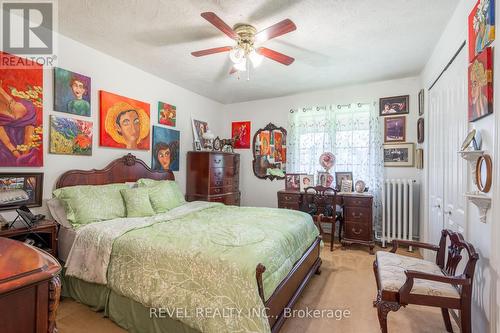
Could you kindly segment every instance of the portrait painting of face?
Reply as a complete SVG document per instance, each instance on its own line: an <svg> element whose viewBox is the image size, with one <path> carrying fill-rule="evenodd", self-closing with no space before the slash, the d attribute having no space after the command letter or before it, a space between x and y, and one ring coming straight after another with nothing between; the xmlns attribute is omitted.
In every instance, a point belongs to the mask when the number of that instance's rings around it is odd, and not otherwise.
<svg viewBox="0 0 500 333"><path fill-rule="evenodd" d="M43 73L42 66L31 61L0 51L0 62L7 64L0 67L0 167L43 167L43 142L42 138L43 132Z"/></svg>
<svg viewBox="0 0 500 333"><path fill-rule="evenodd" d="M149 140L150 134L150 104L104 91L100 91L100 146L129 149L150 150L150 144Z"/></svg>
<svg viewBox="0 0 500 333"><path fill-rule="evenodd" d="M50 147L49 152L55 154L80 155L92 155L93 123L89 121L62 117L50 116Z"/></svg>
<svg viewBox="0 0 500 333"><path fill-rule="evenodd" d="M176 125L176 106L161 102L158 102L158 121L160 124L175 127Z"/></svg>
<svg viewBox="0 0 500 333"><path fill-rule="evenodd" d="M179 131L159 126L153 126L153 138L152 161L152 168L155 170L166 170L179 171L179 161L180 133Z"/></svg>
<svg viewBox="0 0 500 333"><path fill-rule="evenodd" d="M270 155L271 151L270 146L270 132L268 131L262 131L260 134L260 140L261 150L260 154L263 156L265 156Z"/></svg>
<svg viewBox="0 0 500 333"><path fill-rule="evenodd" d="M473 122L490 114L493 113L493 83L492 60L492 55L491 48L487 47L482 53L481 52L469 66L468 75L468 92L469 96L468 117L469 121Z"/></svg>
<svg viewBox="0 0 500 333"><path fill-rule="evenodd" d="M91 79L89 77L60 68L54 68L54 111L64 112L77 115L90 117L91 115L90 101L91 87Z"/></svg>
<svg viewBox="0 0 500 333"><path fill-rule="evenodd" d="M472 62L477 55L489 45L495 38L495 4L494 0L478 0L468 18L469 52L469 62Z"/></svg>
<svg viewBox="0 0 500 333"><path fill-rule="evenodd" d="M242 122L232 122L232 133L231 137L235 140L235 144L234 148L239 149L250 149L251 121L244 121Z"/></svg>

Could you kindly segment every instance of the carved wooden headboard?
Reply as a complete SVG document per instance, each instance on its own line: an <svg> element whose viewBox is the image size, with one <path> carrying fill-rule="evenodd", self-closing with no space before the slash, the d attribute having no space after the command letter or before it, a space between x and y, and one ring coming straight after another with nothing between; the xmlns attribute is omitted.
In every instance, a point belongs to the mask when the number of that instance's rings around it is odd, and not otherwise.
<svg viewBox="0 0 500 333"><path fill-rule="evenodd" d="M158 180L175 180L174 175L171 171L159 171L153 170L147 166L145 162L137 158L130 153L122 157L113 161L103 169L81 170L71 170L66 172L60 176L56 184L56 188L80 185L101 185L115 183L134 182L141 178L148 178Z"/></svg>

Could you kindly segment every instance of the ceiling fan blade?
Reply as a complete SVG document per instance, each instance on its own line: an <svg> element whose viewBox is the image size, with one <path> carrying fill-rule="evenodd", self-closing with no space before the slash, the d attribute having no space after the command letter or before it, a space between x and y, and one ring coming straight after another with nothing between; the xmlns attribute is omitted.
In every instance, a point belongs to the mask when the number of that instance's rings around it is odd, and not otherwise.
<svg viewBox="0 0 500 333"><path fill-rule="evenodd" d="M257 49L258 53L277 62L281 63L285 65L289 65L293 63L295 59L286 55L270 49L263 47L261 47Z"/></svg>
<svg viewBox="0 0 500 333"><path fill-rule="evenodd" d="M192 52L190 53L194 56L197 57L204 56L212 54L230 51L233 48L229 46L223 46L225 47L220 47L208 49Z"/></svg>
<svg viewBox="0 0 500 333"><path fill-rule="evenodd" d="M290 32L296 30L296 25L290 19L286 19L273 25L257 33L255 37L255 41L260 43L285 34Z"/></svg>
<svg viewBox="0 0 500 333"><path fill-rule="evenodd" d="M215 13L211 12L203 12L205 13L201 13L201 16L229 37L233 39L237 39L238 35L234 32L232 28L225 23L222 19L218 17Z"/></svg>

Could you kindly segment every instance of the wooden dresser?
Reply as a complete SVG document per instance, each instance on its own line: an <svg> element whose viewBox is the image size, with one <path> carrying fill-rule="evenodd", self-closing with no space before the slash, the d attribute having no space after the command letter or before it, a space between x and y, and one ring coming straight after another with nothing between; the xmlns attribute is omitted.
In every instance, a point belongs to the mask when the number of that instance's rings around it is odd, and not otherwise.
<svg viewBox="0 0 500 333"><path fill-rule="evenodd" d="M37 248L18 241L6 238L0 238L0 333L49 333L56 332L56 312L59 304L61 285L59 275L61 267L55 258Z"/></svg>
<svg viewBox="0 0 500 333"><path fill-rule="evenodd" d="M239 154L234 153L199 151L191 151L187 153L187 173L186 200L191 201L202 200L200 201L220 202L229 205L240 205L239 176L239 172L240 158Z"/></svg>
<svg viewBox="0 0 500 333"><path fill-rule="evenodd" d="M337 204L343 207L343 226L344 234L342 238L342 245L345 246L352 244L361 244L369 246L370 253L373 254L374 243L373 238L373 197L369 194L344 193L340 192L337 195ZM278 207L287 209L300 210L302 206L302 199L303 193L295 191L280 190L277 195L278 197Z"/></svg>

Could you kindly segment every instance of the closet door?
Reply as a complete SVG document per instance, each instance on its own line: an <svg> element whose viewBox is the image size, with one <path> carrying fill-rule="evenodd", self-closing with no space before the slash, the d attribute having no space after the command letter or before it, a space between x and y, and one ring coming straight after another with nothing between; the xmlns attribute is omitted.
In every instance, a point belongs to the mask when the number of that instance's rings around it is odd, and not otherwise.
<svg viewBox="0 0 500 333"><path fill-rule="evenodd" d="M429 128L429 139L428 143L429 155L429 220L429 241L436 244L439 242L441 229L446 228L465 233L465 211L466 203L464 195L467 187L467 164L458 154L462 142L467 132L467 66L466 51L464 47L454 61L429 92L429 110L427 124Z"/></svg>

